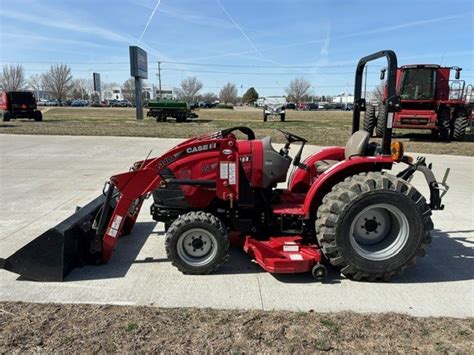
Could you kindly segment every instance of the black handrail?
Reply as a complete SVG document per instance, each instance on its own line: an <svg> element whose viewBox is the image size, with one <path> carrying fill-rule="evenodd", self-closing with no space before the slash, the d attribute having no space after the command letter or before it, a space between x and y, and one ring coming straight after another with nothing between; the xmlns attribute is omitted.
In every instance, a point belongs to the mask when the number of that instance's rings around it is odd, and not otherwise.
<svg viewBox="0 0 474 355"><path fill-rule="evenodd" d="M387 99L385 105L384 129L382 141L383 155L391 155L391 145L392 127L393 113L400 109L400 101L396 93L396 83L397 59L395 52L391 50L383 50L364 57L360 59L357 65L355 77L354 98L354 104L352 128L352 133L358 131L360 126L360 112L365 110L366 106L365 99L361 98L362 91L363 73L366 64L371 61L384 57L386 57L388 62L387 87ZM388 120L389 114L390 116L390 120Z"/></svg>

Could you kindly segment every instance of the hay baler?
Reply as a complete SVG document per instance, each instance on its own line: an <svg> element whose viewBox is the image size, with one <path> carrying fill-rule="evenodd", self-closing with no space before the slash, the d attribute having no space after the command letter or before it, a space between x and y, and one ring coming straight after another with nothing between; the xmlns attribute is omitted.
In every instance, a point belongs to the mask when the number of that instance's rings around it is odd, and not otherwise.
<svg viewBox="0 0 474 355"><path fill-rule="evenodd" d="M161 156L134 163L130 171L112 176L105 186L103 194L8 258L0 260L4 268L34 280L59 281L76 265L107 263L119 237L131 232L145 197L153 196L151 214L155 220L164 222L166 233L165 247L169 259L181 272L189 274L205 274L214 271L227 259L231 240L238 244L265 270L274 273L292 273L311 272L315 278L326 276L326 261L336 267L346 276L356 280L388 280L414 263L431 241L430 232L434 228L430 217L432 210L442 209L441 194L446 178L440 185L423 159L413 160L404 155L401 143L391 141L391 129L385 124L382 144L371 143L367 132L359 130L360 112L365 110L365 100L361 97L362 73L367 62L382 57L388 58L388 90L392 99L387 102L387 115L399 110L399 102L395 94L396 55L391 51L382 51L360 59L357 67L355 81L355 104L352 134L345 147L330 147L302 160L302 152L307 141L302 137L282 131L287 143L279 150L275 150L269 137L258 139L249 127L235 127L184 141ZM424 173L430 189L429 203L407 180L417 171ZM387 172L396 164L406 164L405 168L395 176ZM289 177L287 188L278 188L278 184L286 181L291 165L293 169ZM290 150L294 144L300 144L296 154L290 158ZM246 139L237 139L237 132L244 134Z"/></svg>

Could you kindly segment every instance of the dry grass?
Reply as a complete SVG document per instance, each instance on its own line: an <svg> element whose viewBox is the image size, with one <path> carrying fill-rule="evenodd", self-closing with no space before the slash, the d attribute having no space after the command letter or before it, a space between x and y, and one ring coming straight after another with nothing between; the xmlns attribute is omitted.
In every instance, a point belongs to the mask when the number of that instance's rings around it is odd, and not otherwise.
<svg viewBox="0 0 474 355"><path fill-rule="evenodd" d="M257 136L272 135L276 141L283 142L282 136L275 128L287 130L307 138L311 144L320 145L344 145L349 136L351 128L351 112L331 111L287 111L287 121L282 123L275 119L264 124L261 110L253 109L238 109L232 110L218 109L202 110L198 111L199 119L190 122L178 124L174 121L166 123L157 123L153 119L147 118L140 122L135 121L135 109L127 108L53 108L45 110L43 123L38 123L22 119L0 123L0 133L11 134L75 135L133 136L175 138L184 138L235 126L243 125L248 126L256 132ZM474 134L469 134L464 142L443 143L431 139L428 131L411 131L401 130L395 133L400 134L397 138L405 142L407 151L423 153L448 154L474 156Z"/></svg>
<svg viewBox="0 0 474 355"><path fill-rule="evenodd" d="M0 303L0 352L69 353L79 351L83 353L112 352L234 353L312 353L325 351L336 352L365 352L427 353L440 352L473 353L474 319L430 318L418 318L397 314L360 314L349 312L328 314L311 312L253 311L198 309L167 309L148 307L133 307L86 305L66 305L11 303Z"/></svg>

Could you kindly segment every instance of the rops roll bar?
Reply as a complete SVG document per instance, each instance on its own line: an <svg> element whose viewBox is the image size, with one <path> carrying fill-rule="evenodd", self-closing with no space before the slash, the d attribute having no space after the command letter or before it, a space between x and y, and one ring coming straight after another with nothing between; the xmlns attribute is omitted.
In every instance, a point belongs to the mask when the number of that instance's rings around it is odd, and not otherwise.
<svg viewBox="0 0 474 355"><path fill-rule="evenodd" d="M384 131L382 141L383 155L391 155L391 143L392 129L393 113L400 110L400 100L396 93L396 81L397 59L395 52L391 50L383 50L364 57L358 61L355 77L354 98L354 105L352 127L352 133L358 131L360 126L360 112L366 110L366 99L361 97L362 92L363 72L366 64L371 61L384 57L387 57L388 67L387 65L388 70L386 86L387 86L387 99L385 103Z"/></svg>

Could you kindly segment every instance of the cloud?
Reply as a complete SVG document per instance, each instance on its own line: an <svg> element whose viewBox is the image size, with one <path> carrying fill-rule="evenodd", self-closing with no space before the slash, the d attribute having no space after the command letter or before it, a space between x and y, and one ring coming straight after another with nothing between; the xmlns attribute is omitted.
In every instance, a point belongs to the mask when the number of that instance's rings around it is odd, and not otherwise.
<svg viewBox="0 0 474 355"><path fill-rule="evenodd" d="M119 42L128 42L133 41L132 37L123 35L107 29L93 25L76 22L70 18L66 18L65 14L55 12L57 16L53 16L54 20L50 17L33 15L24 12L20 12L10 9L6 10L0 9L0 16L18 21L22 21L53 28L80 33L91 35L95 37L97 36L110 41ZM45 12L51 14L48 8Z"/></svg>
<svg viewBox="0 0 474 355"><path fill-rule="evenodd" d="M241 26L234 20L230 14L222 4L220 1L221 0L216 0L218 4L221 8L222 10L227 16L230 20L246 39L252 48L254 49L255 53L259 54L262 58L263 56L254 44L253 42L245 32Z"/></svg>
<svg viewBox="0 0 474 355"><path fill-rule="evenodd" d="M38 42L51 42L74 46L81 46L101 48L108 46L88 41L69 39L61 39L47 36L43 36L32 33L19 33L1 32L0 37L5 38L9 38L33 41Z"/></svg>
<svg viewBox="0 0 474 355"><path fill-rule="evenodd" d="M146 23L145 27L142 32L138 39L138 41L142 41L141 40L143 36L147 30L149 25L160 5L161 1L162 0L158 0L157 3L151 13L149 17L147 22Z"/></svg>

